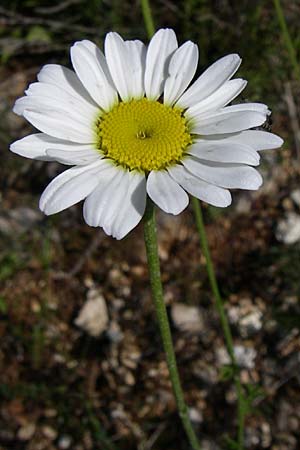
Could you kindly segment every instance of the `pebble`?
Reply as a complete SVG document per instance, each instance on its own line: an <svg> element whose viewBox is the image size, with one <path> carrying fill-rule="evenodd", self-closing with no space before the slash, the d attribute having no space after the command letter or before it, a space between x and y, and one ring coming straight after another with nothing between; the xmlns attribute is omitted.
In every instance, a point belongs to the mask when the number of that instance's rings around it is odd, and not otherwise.
<svg viewBox="0 0 300 450"><path fill-rule="evenodd" d="M220 346L216 348L216 359L219 366L222 366L230 364L230 358L226 349L224 346Z"/></svg>
<svg viewBox="0 0 300 450"><path fill-rule="evenodd" d="M46 425L42 427L42 431L44 436L51 440L55 440L56 439L58 434L56 430L53 428L49 426Z"/></svg>
<svg viewBox="0 0 300 450"><path fill-rule="evenodd" d="M91 288L88 292L87 296L87 300L81 309L74 323L79 327L86 331L90 335L93 337L97 337L101 335L101 333L107 329L108 324L109 320L107 308L105 300L103 296L97 288Z"/></svg>
<svg viewBox="0 0 300 450"><path fill-rule="evenodd" d="M300 241L300 215L293 212L288 212L283 219L278 222L277 227L275 234L278 241L287 244L293 244Z"/></svg>
<svg viewBox="0 0 300 450"><path fill-rule="evenodd" d="M240 321L239 326L242 337L248 337L253 335L257 332L261 330L262 326L262 315L261 311L257 310L256 310L252 312L243 317Z"/></svg>
<svg viewBox="0 0 300 450"><path fill-rule="evenodd" d="M263 325L263 315L261 311L258 306L254 304L250 298L245 298L240 300L238 306L229 307L228 311L228 315L230 323L235 324L239 329L240 333L242 337L249 337L260 331Z"/></svg>
<svg viewBox="0 0 300 450"><path fill-rule="evenodd" d="M270 446L272 442L272 437L270 425L266 422L263 422L261 425L261 435L262 433L261 440L262 448L270 448Z"/></svg>
<svg viewBox="0 0 300 450"><path fill-rule="evenodd" d="M118 323L116 321L112 321L109 326L108 331L107 329L107 334L109 338L113 343L117 344L123 340L123 334Z"/></svg>
<svg viewBox="0 0 300 450"><path fill-rule="evenodd" d="M235 207L236 211L241 214L247 214L250 212L251 208L251 202L250 198L245 196L241 196L238 200Z"/></svg>
<svg viewBox="0 0 300 450"><path fill-rule="evenodd" d="M298 207L300 208L300 189L296 189L292 191L290 197L291 195L291 198Z"/></svg>
<svg viewBox="0 0 300 450"><path fill-rule="evenodd" d="M17 438L22 441L29 441L35 433L36 427L34 423L28 423L19 428L19 429L17 433Z"/></svg>
<svg viewBox="0 0 300 450"><path fill-rule="evenodd" d="M198 333L204 330L204 322L201 314L199 308L192 306L186 305L182 303L174 303L171 308L171 316L174 323L177 328L182 331L194 333Z"/></svg>
<svg viewBox="0 0 300 450"><path fill-rule="evenodd" d="M246 347L242 345L235 345L234 348L234 352L237 362L238 366L242 368L249 369L253 369L255 366L255 359L257 355L256 350L250 347ZM231 363L231 361L226 348L222 346L216 349L216 356L217 364L221 366L227 365Z"/></svg>
<svg viewBox="0 0 300 450"><path fill-rule="evenodd" d="M58 448L62 450L65 450L69 449L72 443L72 438L69 436L67 435L63 435L59 438L58 443Z"/></svg>
<svg viewBox="0 0 300 450"><path fill-rule="evenodd" d="M219 446L214 442L210 440L205 439L201 442L201 446L202 450L221 450Z"/></svg>
<svg viewBox="0 0 300 450"><path fill-rule="evenodd" d="M234 346L234 352L237 362L238 366L239 366L246 369L253 369L255 366L255 359L257 355L257 353L255 349L250 347L246 347L241 345L236 345L238 346Z"/></svg>
<svg viewBox="0 0 300 450"><path fill-rule="evenodd" d="M201 412L197 409L192 407L193 408L189 408L189 417L192 422L197 423L202 423L203 421L203 416Z"/></svg>

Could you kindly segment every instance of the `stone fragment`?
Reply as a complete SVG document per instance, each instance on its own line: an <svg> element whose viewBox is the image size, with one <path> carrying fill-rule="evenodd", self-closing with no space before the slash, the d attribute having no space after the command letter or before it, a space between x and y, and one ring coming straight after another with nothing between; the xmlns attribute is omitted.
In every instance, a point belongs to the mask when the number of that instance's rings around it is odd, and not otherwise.
<svg viewBox="0 0 300 450"><path fill-rule="evenodd" d="M277 227L276 232L276 236L277 240L286 244L293 244L300 241L300 215L294 212L288 212L285 216L285 218L279 221Z"/></svg>
<svg viewBox="0 0 300 450"><path fill-rule="evenodd" d="M197 307L193 306L186 305L182 303L174 303L171 308L171 316L174 323L177 328L182 331L193 333L200 333L204 328L204 322L200 311Z"/></svg>
<svg viewBox="0 0 300 450"><path fill-rule="evenodd" d="M58 448L62 450L65 450L69 449L72 443L72 438L69 436L67 435L63 435L59 438L58 443Z"/></svg>
<svg viewBox="0 0 300 450"><path fill-rule="evenodd" d="M35 433L36 427L34 423L28 423L20 427L17 433L17 438L22 441L29 441Z"/></svg>
<svg viewBox="0 0 300 450"><path fill-rule="evenodd" d="M87 300L81 309L75 321L76 325L84 330L93 337L97 337L101 335L101 333L107 329L108 324L109 320L107 308L105 300L103 296L99 290L95 288L91 288L88 292L87 296Z"/></svg>
<svg viewBox="0 0 300 450"><path fill-rule="evenodd" d="M50 440L54 440L56 439L58 434L56 430L53 428L47 425L46 425L42 427L42 431L44 436L48 438Z"/></svg>
<svg viewBox="0 0 300 450"><path fill-rule="evenodd" d="M257 355L257 353L255 349L250 347L246 347L241 345L238 345L234 346L234 353L239 367L247 369L253 369L255 366L255 359Z"/></svg>
<svg viewBox="0 0 300 450"><path fill-rule="evenodd" d="M300 208L300 189L296 189L292 191L290 197L291 195L291 198L298 207Z"/></svg>

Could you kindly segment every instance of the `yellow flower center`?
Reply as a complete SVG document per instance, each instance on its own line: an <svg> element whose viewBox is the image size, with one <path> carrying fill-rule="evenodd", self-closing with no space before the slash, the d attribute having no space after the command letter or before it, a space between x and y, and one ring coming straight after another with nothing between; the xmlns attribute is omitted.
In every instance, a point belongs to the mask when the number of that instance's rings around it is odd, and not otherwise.
<svg viewBox="0 0 300 450"><path fill-rule="evenodd" d="M137 100L133 100L129 102L121 102L110 111L102 115L97 122L98 147L100 151L120 165L129 169L147 172L154 170L160 170L181 160L187 147L192 141L186 121L182 114L181 110L166 106L156 101L151 101L144 98Z"/></svg>

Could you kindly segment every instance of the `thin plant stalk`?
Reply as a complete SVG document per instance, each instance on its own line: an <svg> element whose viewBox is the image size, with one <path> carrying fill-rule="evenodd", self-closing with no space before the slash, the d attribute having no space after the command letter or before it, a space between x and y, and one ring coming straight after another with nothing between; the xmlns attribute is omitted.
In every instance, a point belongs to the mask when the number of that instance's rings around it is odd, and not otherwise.
<svg viewBox="0 0 300 450"><path fill-rule="evenodd" d="M146 211L144 217L144 234L150 279L152 292L156 313L167 361L172 386L180 418L191 446L193 450L201 450L201 448L189 417L188 410L185 402L178 371L176 359L167 312L163 296L163 290L162 286L158 250L156 229L155 216L155 208L153 203L148 196Z"/></svg>
<svg viewBox="0 0 300 450"><path fill-rule="evenodd" d="M210 253L201 207L199 202L196 198L192 197L195 219L201 245L206 262L207 271L210 284L215 300L216 305L224 335L226 347L231 361L238 402L238 429L237 436L238 450L242 450L244 446L244 436L245 410L245 403L242 386L240 378L239 369L234 352L234 348L232 335L222 299L220 293L215 273L214 267Z"/></svg>
<svg viewBox="0 0 300 450"><path fill-rule="evenodd" d="M155 31L155 28L152 14L150 4L148 0L142 0L140 1L143 15L144 21L148 36L150 38L154 35Z"/></svg>
<svg viewBox="0 0 300 450"><path fill-rule="evenodd" d="M149 197L147 197L147 204L144 219L144 234L152 294L155 306L157 318L167 361L170 377L179 415L190 444L193 450L202 450L189 417L188 410L185 402L178 371L177 364L169 322L166 308L163 296L163 290L161 281L160 266L158 252L155 217L155 208L153 203ZM155 28L149 0L141 0L141 5L144 21L149 39L155 34Z"/></svg>
<svg viewBox="0 0 300 450"><path fill-rule="evenodd" d="M288 53L291 64L293 68L294 73L299 82L300 80L300 66L297 57L296 51L290 35L281 4L280 0L273 0L274 5L276 12L277 18L280 26L282 37L285 43Z"/></svg>

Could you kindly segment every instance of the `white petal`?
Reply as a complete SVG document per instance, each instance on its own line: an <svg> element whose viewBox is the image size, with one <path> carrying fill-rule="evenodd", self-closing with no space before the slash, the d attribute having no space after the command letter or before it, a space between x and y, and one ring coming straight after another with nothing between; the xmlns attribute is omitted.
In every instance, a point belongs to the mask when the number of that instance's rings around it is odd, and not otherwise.
<svg viewBox="0 0 300 450"><path fill-rule="evenodd" d="M208 97L193 106L186 111L185 116L188 118L193 119L202 114L222 108L232 101L235 97L239 95L242 90L246 87L247 81L242 79L235 79L226 82L216 91Z"/></svg>
<svg viewBox="0 0 300 450"><path fill-rule="evenodd" d="M164 88L164 104L172 105L180 96L189 85L195 74L198 62L198 46L189 41L178 48L172 56L170 62L168 69L168 77L166 80Z"/></svg>
<svg viewBox="0 0 300 450"><path fill-rule="evenodd" d="M212 205L220 207L228 207L231 203L231 195L229 191L220 187L215 186L204 181L199 179L183 167L184 166L176 165L168 169L168 171L174 180L178 183L188 192L192 195L201 200Z"/></svg>
<svg viewBox="0 0 300 450"><path fill-rule="evenodd" d="M229 106L223 109L224 111L239 112L247 111L247 112L251 111L258 112L265 115L266 116L271 114L271 112L268 108L268 106L262 103L240 103L242 104L237 104Z"/></svg>
<svg viewBox="0 0 300 450"><path fill-rule="evenodd" d="M146 96L152 100L157 100L163 92L165 80L168 75L168 66L172 55L178 46L176 36L173 30L169 29L160 29L155 34L150 41L147 53L146 60L145 83Z"/></svg>
<svg viewBox="0 0 300 450"><path fill-rule="evenodd" d="M130 69L132 73L132 77L131 90L133 98L139 98L143 97L145 92L144 87L145 61L146 63L146 47L141 41L137 40L129 40L124 42L128 50L128 56L130 65Z"/></svg>
<svg viewBox="0 0 300 450"><path fill-rule="evenodd" d="M89 195L84 204L84 216L85 220L89 225L102 227L107 234L112 236L117 239L121 239L139 223L144 213L146 198L146 184L144 175L137 172L131 172L111 166L111 168L105 171L99 182L97 189Z"/></svg>
<svg viewBox="0 0 300 450"><path fill-rule="evenodd" d="M43 67L37 76L38 80L42 82L54 85L59 87L70 94L79 98L84 99L93 106L96 107L96 105L88 93L82 85L80 81L76 75L73 71L63 66L54 64L48 64Z"/></svg>
<svg viewBox="0 0 300 450"><path fill-rule="evenodd" d="M29 103L34 100L41 104L46 106L49 105L54 108L68 110L68 115L76 113L76 117L80 120L85 118L89 121L94 120L99 114L99 109L97 106L93 106L82 97L74 96L57 86L49 83L38 82L30 84L28 89L25 92L28 97L27 103ZM25 105L24 109L26 109Z"/></svg>
<svg viewBox="0 0 300 450"><path fill-rule="evenodd" d="M72 63L76 73L83 85L97 104L106 111L110 109L117 101L117 92L106 77L107 70L106 61L104 56L98 47L89 41L83 41L81 42L76 42L71 48L71 55Z"/></svg>
<svg viewBox="0 0 300 450"><path fill-rule="evenodd" d="M85 124L79 122L73 118L67 116L64 111L57 111L52 108L39 106L34 104L24 111L23 115L31 124L41 131L51 136L61 139L81 143L92 143L97 139L91 123L90 127Z"/></svg>
<svg viewBox="0 0 300 450"><path fill-rule="evenodd" d="M244 130L253 127L262 125L266 119L266 113L252 110L237 110L235 106L229 106L210 115L193 118L190 122L190 129L192 133L203 135L208 135L226 133L232 133Z"/></svg>
<svg viewBox="0 0 300 450"><path fill-rule="evenodd" d="M65 171L56 177L46 188L41 197L39 205L41 210L48 215L56 213L65 209L77 203L88 196L97 185L99 180L99 172L101 169L102 159L101 161L82 167L74 167Z"/></svg>
<svg viewBox="0 0 300 450"><path fill-rule="evenodd" d="M127 172L127 188L125 192L122 191L121 198L121 204L116 211L116 214L112 228L111 228L110 224L104 228L107 233L111 232L111 235L117 239L121 239L129 233L141 220L144 214L146 203L146 181L144 175L137 172Z"/></svg>
<svg viewBox="0 0 300 450"><path fill-rule="evenodd" d="M47 134L61 139L84 143L93 142L96 138L94 130L94 124L99 113L97 109L93 107L83 100L73 97L64 91L61 91L57 86L40 82L32 84L28 91L28 95L17 100L14 106L13 111L17 114L22 115L28 120L37 128Z"/></svg>
<svg viewBox="0 0 300 450"><path fill-rule="evenodd" d="M220 136L221 138L229 141L251 146L254 149L258 151L279 148L283 145L283 140L278 136L274 134L265 131L255 130L247 130L240 133L232 135L224 135Z"/></svg>
<svg viewBox="0 0 300 450"><path fill-rule="evenodd" d="M262 176L252 167L244 166L240 165L228 164L201 162L198 159L191 157L184 159L182 162L187 169L196 176L209 183L226 188L234 188L256 190L262 185Z"/></svg>
<svg viewBox="0 0 300 450"><path fill-rule="evenodd" d="M189 200L188 196L184 190L180 187L178 183L171 178L167 171L163 170L161 171L152 171L149 175L147 181L147 192L151 199L163 210L167 213L170 213L176 215L183 211L187 207Z"/></svg>
<svg viewBox="0 0 300 450"><path fill-rule="evenodd" d="M118 168L112 164L107 164L103 171L101 173L101 177L99 180L97 188L85 201L83 210L84 218L88 225L96 227L96 226L100 226L101 215L105 216L105 212L108 207L111 200L114 194L113 190L114 190L116 185L120 182L125 173L125 170Z"/></svg>
<svg viewBox="0 0 300 450"><path fill-rule="evenodd" d="M85 146L88 148L82 149L77 149L75 144L74 149L65 149L53 148L46 150L46 154L53 159L63 164L70 165L84 165L89 164L97 160L102 158L102 155L95 149L90 146Z"/></svg>
<svg viewBox="0 0 300 450"><path fill-rule="evenodd" d="M132 99L135 91L135 85L134 87L135 80L133 76L132 58L134 54L135 63L137 62L136 58L136 54L129 51L129 45L125 43L119 34L114 32L111 32L107 34L105 41L105 54L107 62L112 78L122 100L125 101Z"/></svg>
<svg viewBox="0 0 300 450"><path fill-rule="evenodd" d="M239 67L242 59L236 54L230 54L218 60L207 69L192 85L180 98L176 104L179 108L185 108L190 107L201 101L210 95L222 86L226 81L232 77Z"/></svg>
<svg viewBox="0 0 300 450"><path fill-rule="evenodd" d="M85 39L85 40L80 41L82 45L86 47L91 53L96 55L96 57L99 61L102 69L108 82L111 86L115 88L109 69L106 59L102 51L91 41Z"/></svg>
<svg viewBox="0 0 300 450"><path fill-rule="evenodd" d="M24 157L40 160L49 161L53 161L53 158L52 158L46 154L46 146L50 143L51 145L54 140L55 139L42 133L36 133L38 134L33 134L25 137L15 142L10 145L10 150L15 153Z"/></svg>
<svg viewBox="0 0 300 450"><path fill-rule="evenodd" d="M22 139L15 142L10 146L10 150L24 157L47 161L52 161L54 160L65 163L67 160L69 164L80 164L78 157L81 152L81 164L83 160L91 162L101 157L101 156L94 147L93 149L90 144L78 144L71 142L60 140L43 133L39 133L27 136ZM79 162L74 162L76 158ZM62 158L64 154L66 158Z"/></svg>
<svg viewBox="0 0 300 450"><path fill-rule="evenodd" d="M232 163L247 164L255 166L259 165L260 158L259 154L248 145L242 144L235 142L229 142L225 140L219 142L217 141L208 141L198 140L192 145L187 150L188 154L192 155L199 159L217 162L226 163Z"/></svg>

